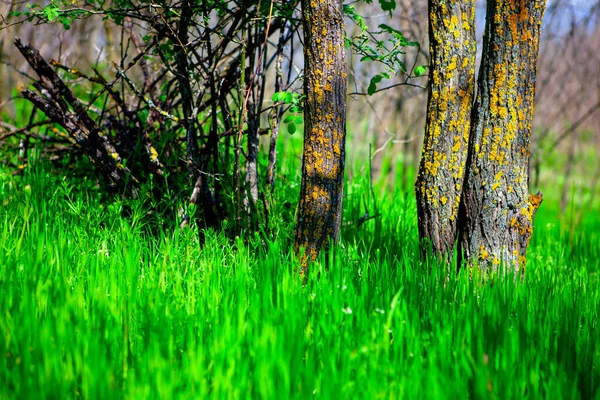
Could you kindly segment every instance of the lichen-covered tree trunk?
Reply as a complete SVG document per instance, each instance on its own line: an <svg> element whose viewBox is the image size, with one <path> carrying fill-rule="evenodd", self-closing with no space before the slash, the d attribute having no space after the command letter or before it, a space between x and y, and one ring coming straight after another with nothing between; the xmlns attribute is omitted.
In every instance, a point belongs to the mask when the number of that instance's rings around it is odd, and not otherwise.
<svg viewBox="0 0 600 400"><path fill-rule="evenodd" d="M430 248L436 254L450 259L456 239L458 214L467 157L472 101L473 103L475 58L476 50L474 15L474 0L451 2L439 0L429 0L430 80L428 98L427 118L424 145L416 185L419 234L425 251Z"/></svg>
<svg viewBox="0 0 600 400"><path fill-rule="evenodd" d="M482 61L478 82L477 98L474 107L467 165L466 179L461 210L460 244L463 255L484 270L491 268L495 270L502 264L509 270L516 272L524 268L526 251L532 231L533 217L541 202L541 194L528 195L528 173L539 38L545 5L545 0L489 0L488 4Z"/></svg>
<svg viewBox="0 0 600 400"><path fill-rule="evenodd" d="M345 148L347 71L344 37L343 5L341 0L302 0L302 7L304 38L304 91L306 97L304 113L304 139L301 188L295 233L295 251L305 250L305 260L311 260L316 258L321 249L338 239L341 221Z"/></svg>

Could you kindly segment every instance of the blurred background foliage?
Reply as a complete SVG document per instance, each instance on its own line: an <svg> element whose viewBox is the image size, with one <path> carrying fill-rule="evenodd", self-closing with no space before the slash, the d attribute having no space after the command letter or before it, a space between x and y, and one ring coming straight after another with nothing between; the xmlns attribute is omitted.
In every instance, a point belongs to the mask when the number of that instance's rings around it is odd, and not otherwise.
<svg viewBox="0 0 600 400"><path fill-rule="evenodd" d="M600 49L600 2L579 0L553 0L548 2L540 48L531 164L531 191L560 188L552 191L558 198L549 200L560 205L562 213L570 202L575 208L590 207L600 186L600 164L597 156L600 150ZM427 5L424 1L398 0L394 9L383 11L379 4L360 2L346 4L372 30L383 24L401 32L407 41L420 43L420 46L406 46L399 59L409 66L403 72L400 67L377 85L378 92L369 97L369 86L373 77L387 70L381 63L364 61L364 54L354 51L350 57L347 164L355 165L356 161L363 167L349 169L346 174L350 180L356 175L368 175L370 168L373 181L382 182L384 190L392 190L395 186L410 187L419 160L425 123L427 72L420 76L413 68L428 64L427 23ZM6 124L0 127L0 137L10 131L5 121L23 120L26 107L19 107L18 92L31 83L28 76L34 74L12 43L16 36L40 49L42 56L83 72L96 68L108 77L116 77L115 65L131 59L139 53L131 38L146 39L150 26L141 22L96 16L69 21L67 31L63 23L35 23L15 24L19 17L6 18L10 12L27 10L27 1L1 0L0 5L0 82L0 112ZM286 43L282 69L287 72L285 90L301 93L302 49L300 31ZM272 106L271 96L275 91L275 70L271 68L266 71L263 108ZM485 1L479 1L476 14L479 51L481 47L485 14ZM347 37L359 36L364 29L347 11ZM141 85L144 79L140 68L135 67L128 74L132 80ZM283 135L280 140L296 143L297 157L302 153L298 136ZM265 158L269 145L268 135L260 135L260 147ZM293 25L299 20L299 5L288 11ZM266 45L271 54L276 50L278 33ZM4 156L3 162L18 169L19 163ZM266 114L261 117L262 126L269 129L269 121ZM18 143L3 140L2 147L17 147ZM135 96L129 93L128 103L136 101ZM75 76L73 85L83 84ZM264 175L265 160L259 167Z"/></svg>

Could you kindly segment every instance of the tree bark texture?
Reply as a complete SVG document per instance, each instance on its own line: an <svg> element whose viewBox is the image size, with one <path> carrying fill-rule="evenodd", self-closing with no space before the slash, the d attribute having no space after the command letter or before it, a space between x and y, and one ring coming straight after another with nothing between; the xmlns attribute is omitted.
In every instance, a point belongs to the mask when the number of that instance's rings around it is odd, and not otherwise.
<svg viewBox="0 0 600 400"><path fill-rule="evenodd" d="M541 193L528 195L528 167L533 114L537 62L540 32L545 6L545 0L490 0L488 4L482 61L478 81L477 99L474 106L465 184L461 211L460 244L463 256L479 265L482 270L490 269L497 270L502 263L507 270L524 271L526 251L533 228L533 217L542 200Z"/></svg>
<svg viewBox="0 0 600 400"><path fill-rule="evenodd" d="M474 75L476 48L474 16L474 0L451 2L440 0L429 0L430 80L428 98L427 119L423 150L416 185L419 234L425 250L431 249L433 253L450 259L456 239L458 214L467 157L470 128L471 109L474 95Z"/></svg>
<svg viewBox="0 0 600 400"><path fill-rule="evenodd" d="M345 149L346 113L347 69L344 38L344 20L341 0L302 0L302 8L304 35L304 92L306 97L304 115L304 139L301 188L295 233L295 250L305 249L305 260L314 260L322 249L338 239L341 224Z"/></svg>

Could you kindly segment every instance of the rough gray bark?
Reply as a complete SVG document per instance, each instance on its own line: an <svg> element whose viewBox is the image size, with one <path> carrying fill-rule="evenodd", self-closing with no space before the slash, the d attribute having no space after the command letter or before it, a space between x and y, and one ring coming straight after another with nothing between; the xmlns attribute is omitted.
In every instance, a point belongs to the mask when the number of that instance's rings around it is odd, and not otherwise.
<svg viewBox="0 0 600 400"><path fill-rule="evenodd" d="M426 127L424 143L416 185L416 190L419 234L425 252L431 248L434 254L450 259L456 239L458 214L467 155L474 87L474 74L476 49L474 15L474 0L451 2L436 0L429 0L430 75Z"/></svg>
<svg viewBox="0 0 600 400"><path fill-rule="evenodd" d="M508 269L517 272L525 267L525 255L533 227L533 218L542 200L541 193L528 195L528 167L533 113L539 37L545 6L545 0L514 1L510 0L489 0L487 8L487 17L481 68L478 80L478 92L473 114L465 185L461 210L460 244L463 255L484 270L491 268L495 270L502 264Z"/></svg>

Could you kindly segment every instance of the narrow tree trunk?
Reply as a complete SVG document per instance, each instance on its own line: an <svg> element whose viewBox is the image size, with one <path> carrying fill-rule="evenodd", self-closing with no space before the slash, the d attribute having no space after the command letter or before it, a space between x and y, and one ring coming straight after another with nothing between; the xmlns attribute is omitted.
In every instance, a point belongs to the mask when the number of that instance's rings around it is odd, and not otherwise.
<svg viewBox="0 0 600 400"><path fill-rule="evenodd" d="M247 191L244 197L244 204L250 220L252 220L252 216L256 211L256 205L258 201L258 167L257 162L259 146L259 136L256 122L255 109L256 107L253 100L250 100L248 106L248 116L247 120L248 126L247 141L246 184Z"/></svg>
<svg viewBox="0 0 600 400"><path fill-rule="evenodd" d="M502 264L516 273L525 266L526 251L532 231L533 217L542 200L540 192L536 196L528 194L528 167L535 92L536 68L540 30L545 6L545 0L489 0L488 4L486 26L476 102L474 107L466 181L463 197L460 243L464 256L484 270L492 267L495 271Z"/></svg>
<svg viewBox="0 0 600 400"><path fill-rule="evenodd" d="M272 112L271 123L271 135L269 143L268 164L266 178L266 185L271 194L274 189L275 181L275 169L277 158L277 142L283 109L281 106L277 106ZM284 56L283 55L283 49L285 41L286 26L284 23L280 30L280 34L276 52L275 71L275 92L280 92L283 87L283 80L282 65Z"/></svg>
<svg viewBox="0 0 600 400"><path fill-rule="evenodd" d="M304 118L304 143L301 187L295 234L295 250L305 249L306 260L315 259L322 248L337 240L339 236L341 221L345 148L347 71L344 37L344 20L341 0L302 0L302 9L304 33L304 56L305 66L304 91L306 96Z"/></svg>
<svg viewBox="0 0 600 400"><path fill-rule="evenodd" d="M473 100L475 59L476 49L474 15L474 0L451 2L436 0L429 0L430 77L426 129L424 143L416 185L419 234L425 251L430 248L436 254L450 259L456 238L457 222L469 140L471 109Z"/></svg>

